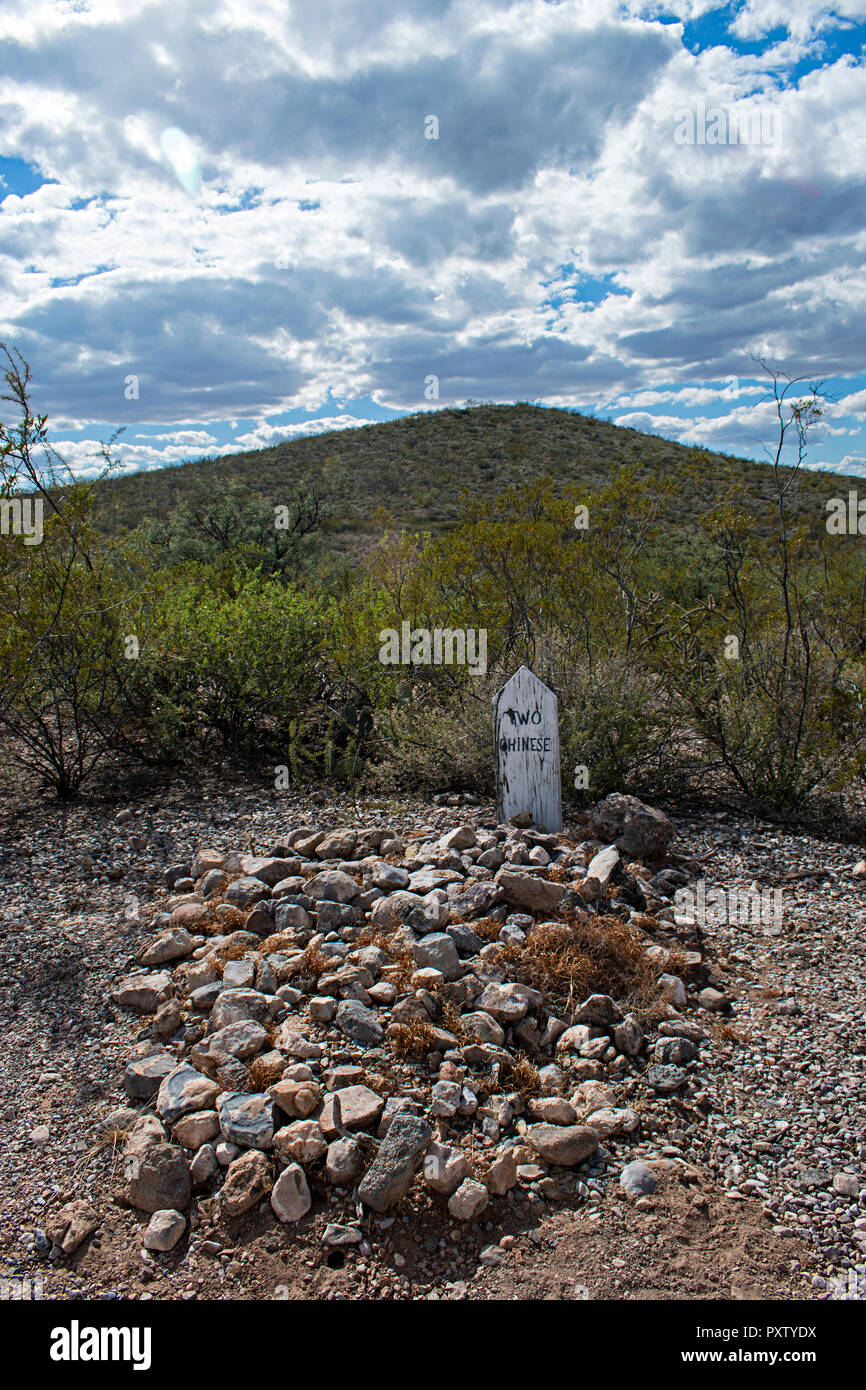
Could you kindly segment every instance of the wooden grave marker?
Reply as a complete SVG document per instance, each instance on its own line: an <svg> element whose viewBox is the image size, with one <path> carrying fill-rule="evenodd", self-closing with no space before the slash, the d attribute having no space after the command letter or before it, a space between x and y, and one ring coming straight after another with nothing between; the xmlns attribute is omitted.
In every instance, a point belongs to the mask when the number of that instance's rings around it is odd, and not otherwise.
<svg viewBox="0 0 866 1390"><path fill-rule="evenodd" d="M519 813L529 813L535 825L549 833L562 831L562 817L557 696L525 666L521 666L492 701L496 758L498 815L503 823Z"/></svg>

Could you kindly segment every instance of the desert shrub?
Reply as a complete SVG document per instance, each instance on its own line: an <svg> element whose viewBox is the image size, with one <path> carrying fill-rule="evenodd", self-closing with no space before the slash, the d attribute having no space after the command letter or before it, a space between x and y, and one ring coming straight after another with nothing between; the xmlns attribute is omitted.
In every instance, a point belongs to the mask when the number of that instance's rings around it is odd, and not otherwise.
<svg viewBox="0 0 866 1390"><path fill-rule="evenodd" d="M83 783L119 742L141 667L134 654L150 623L149 571L136 546L125 540L105 544L91 527L89 497L85 491L67 496L61 511L47 518L41 543L24 550L19 537L3 537L0 556L0 725L8 736L8 755L63 798L76 795Z"/></svg>
<svg viewBox="0 0 866 1390"><path fill-rule="evenodd" d="M140 718L156 748L168 755L197 738L216 735L226 752L235 758L286 749L293 722L304 721L321 691L318 666L324 634L324 617L320 603L301 591L250 571L233 576L228 592L213 584L206 573L189 575L166 587L155 640L147 652Z"/></svg>

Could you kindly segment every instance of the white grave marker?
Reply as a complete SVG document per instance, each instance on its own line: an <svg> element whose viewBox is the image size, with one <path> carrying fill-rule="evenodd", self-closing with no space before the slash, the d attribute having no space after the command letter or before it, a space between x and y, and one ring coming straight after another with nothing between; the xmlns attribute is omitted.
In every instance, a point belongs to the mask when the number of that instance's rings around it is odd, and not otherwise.
<svg viewBox="0 0 866 1390"><path fill-rule="evenodd" d="M503 823L515 815L528 811L534 824L550 834L562 831L562 821L557 697L526 667L522 665L493 700L494 732L496 753L498 816Z"/></svg>

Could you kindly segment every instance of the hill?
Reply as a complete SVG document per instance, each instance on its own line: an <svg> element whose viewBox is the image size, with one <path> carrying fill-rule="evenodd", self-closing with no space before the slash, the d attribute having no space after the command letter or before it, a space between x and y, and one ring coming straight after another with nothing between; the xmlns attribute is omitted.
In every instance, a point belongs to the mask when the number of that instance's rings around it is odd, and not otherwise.
<svg viewBox="0 0 866 1390"><path fill-rule="evenodd" d="M570 411L520 404L450 408L408 416L394 421L294 440L271 447L103 480L98 493L102 524L111 532L168 516L177 506L202 504L230 485L274 505L289 502L299 491L315 493L321 502L332 547L346 552L364 548L364 538L379 530L375 513L384 509L398 525L413 530L446 528L456 520L462 490L494 496L509 486L548 474L559 485L572 482L591 492L605 485L622 466L638 464L642 472L680 480L681 490L671 503L671 524L684 529L719 496L731 471L737 480L737 497L744 510L762 514L772 497L772 473L768 465L687 446ZM790 499L795 512L819 526L827 497L846 494L852 480L830 473L802 472Z"/></svg>

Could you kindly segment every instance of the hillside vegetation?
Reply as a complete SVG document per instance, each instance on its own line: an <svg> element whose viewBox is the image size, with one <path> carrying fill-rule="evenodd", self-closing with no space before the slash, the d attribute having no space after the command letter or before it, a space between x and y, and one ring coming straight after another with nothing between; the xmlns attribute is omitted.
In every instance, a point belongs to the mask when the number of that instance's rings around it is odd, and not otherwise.
<svg viewBox="0 0 866 1390"><path fill-rule="evenodd" d="M637 467L639 478L676 480L680 489L669 496L666 516L673 525L693 530L697 519L718 501L735 478L739 505L766 530L766 513L774 494L769 466L685 446L574 412L522 404L478 406L427 412L384 423L285 442L269 448L103 480L96 493L99 522L116 533L152 518L162 523L184 507L201 509L227 488L271 507L287 503L299 493L320 498L324 534L339 551L367 547L381 529L376 514L386 513L397 528L436 531L456 523L461 515L461 492L491 499L504 490L547 475L557 489L571 483L594 494L625 467ZM789 503L795 516L823 526L823 506L827 496L846 496L851 480L825 473L800 472Z"/></svg>
<svg viewBox="0 0 866 1390"><path fill-rule="evenodd" d="M9 756L62 796L72 796L105 764L187 766L214 756L250 766L277 788L329 777L353 789L493 789L490 696L519 665L528 664L559 696L564 796L578 805L618 788L657 796L702 787L787 809L817 791L844 787L863 769L866 674L866 580L860 536L831 534L825 526L827 497L846 496L851 480L803 471L807 435L822 413L818 397L798 398L788 380L771 378L779 407L778 464L774 468L693 450L578 415L525 405L450 409L240 455L84 485L71 483L49 451L47 422L32 415L27 364L8 354L5 400L15 418L2 425L2 486L7 497L33 489L46 510L42 543L4 535L0 556L0 724ZM478 644L469 660L430 660L429 633L445 627ZM421 636L403 652L384 640L404 626Z"/></svg>

